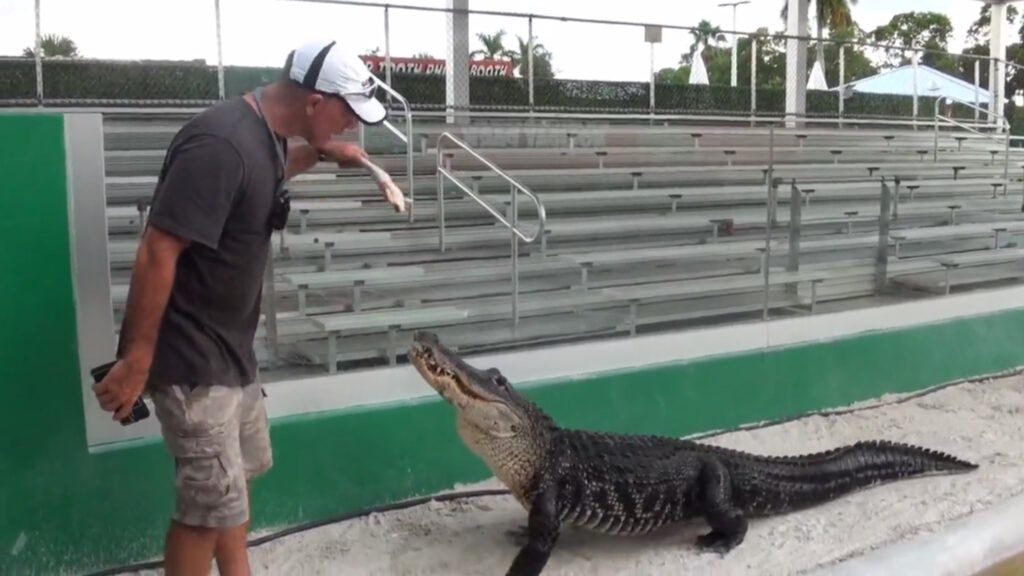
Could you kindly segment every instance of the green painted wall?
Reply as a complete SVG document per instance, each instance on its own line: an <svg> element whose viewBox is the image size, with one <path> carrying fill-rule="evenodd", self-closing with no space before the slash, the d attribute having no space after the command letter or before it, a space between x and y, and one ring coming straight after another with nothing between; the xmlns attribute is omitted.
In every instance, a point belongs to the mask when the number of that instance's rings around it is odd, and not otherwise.
<svg viewBox="0 0 1024 576"><path fill-rule="evenodd" d="M161 443L152 441L94 454L87 452L78 377L60 116L0 116L0 174L4 175L0 207L7 221L0 229L0 246L32 241L33 250L0 250L0 359L0 575L76 573L158 557L173 499L172 465ZM608 430L682 435L867 399L884 393L915 390L950 380L1024 364L1024 310L890 332L871 333L829 343L725 357L544 385L527 392L565 425ZM270 474L254 483L254 529L308 520L351 509L448 488L454 483L486 479L487 471L457 440L449 407L432 400L281 419L272 425L276 464Z"/></svg>

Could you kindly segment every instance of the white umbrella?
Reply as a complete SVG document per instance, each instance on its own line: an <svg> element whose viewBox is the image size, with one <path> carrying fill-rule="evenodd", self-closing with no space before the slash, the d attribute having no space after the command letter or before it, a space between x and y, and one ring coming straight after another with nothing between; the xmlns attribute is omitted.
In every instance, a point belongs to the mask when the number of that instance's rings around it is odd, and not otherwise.
<svg viewBox="0 0 1024 576"><path fill-rule="evenodd" d="M702 47L698 47L694 55L689 78L689 84L709 84L707 72L701 55Z"/></svg>
<svg viewBox="0 0 1024 576"><path fill-rule="evenodd" d="M807 87L808 90L829 90L827 83L820 60L816 61L810 74Z"/></svg>

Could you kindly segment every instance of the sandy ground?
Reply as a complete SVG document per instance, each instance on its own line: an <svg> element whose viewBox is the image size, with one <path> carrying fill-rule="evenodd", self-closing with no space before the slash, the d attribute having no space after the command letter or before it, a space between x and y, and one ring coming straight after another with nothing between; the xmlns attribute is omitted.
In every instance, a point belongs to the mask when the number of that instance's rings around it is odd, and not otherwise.
<svg viewBox="0 0 1024 576"><path fill-rule="evenodd" d="M881 438L924 445L980 463L981 469L966 475L919 478L865 490L811 510L752 522L745 542L724 558L696 550L691 540L706 529L702 523L668 528L647 537L616 537L596 535L570 529L564 532L544 575L711 574L721 576L801 574L900 540L940 529L944 524L1024 492L1024 376L1017 376L960 384L906 402L835 416L816 416L755 430L733 432L703 441L763 453L786 454L821 450L862 439ZM517 549L505 532L525 523L527 514L509 497L490 497L450 503L431 503L407 510L371 516L294 535L251 549L254 573L270 575L449 575L504 574ZM501 486L492 481L458 489Z"/></svg>

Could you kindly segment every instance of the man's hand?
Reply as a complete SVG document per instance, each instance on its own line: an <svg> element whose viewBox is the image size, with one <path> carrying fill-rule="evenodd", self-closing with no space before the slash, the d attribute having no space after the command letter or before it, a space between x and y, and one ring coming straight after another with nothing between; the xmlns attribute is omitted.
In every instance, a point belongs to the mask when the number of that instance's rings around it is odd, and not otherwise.
<svg viewBox="0 0 1024 576"><path fill-rule="evenodd" d="M394 183L388 174L380 168L372 163L367 154L357 145L338 140L332 140L321 148L322 153L341 167L361 167L368 170L377 183L378 187L390 204L394 206L396 212L403 212L405 208L405 199L403 193Z"/></svg>
<svg viewBox="0 0 1024 576"><path fill-rule="evenodd" d="M129 360L122 359L117 361L102 381L93 384L93 390L103 410L114 412L113 420L120 421L129 415L135 402L143 392L149 371Z"/></svg>

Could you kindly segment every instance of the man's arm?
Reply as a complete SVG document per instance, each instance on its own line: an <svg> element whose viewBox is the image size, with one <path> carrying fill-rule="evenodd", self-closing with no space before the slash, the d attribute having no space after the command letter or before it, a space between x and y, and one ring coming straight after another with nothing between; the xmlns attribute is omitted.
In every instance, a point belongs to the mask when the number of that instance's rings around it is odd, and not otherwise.
<svg viewBox="0 0 1024 576"><path fill-rule="evenodd" d="M321 153L325 155L326 160L334 162L343 167L362 167L360 160L368 156L358 145L340 140L332 140L321 149L317 149L307 144L298 145L290 147L288 155L287 180L312 168L317 164Z"/></svg>
<svg viewBox="0 0 1024 576"><path fill-rule="evenodd" d="M123 360L135 371L148 374L154 354L158 331L173 284L178 257L189 246L190 241L162 230L156 226L152 225L147 228L139 245L131 278L126 306L125 319L120 336L118 357Z"/></svg>
<svg viewBox="0 0 1024 576"><path fill-rule="evenodd" d="M305 172L315 166L319 160L319 152L308 144L294 146L289 150L288 159L288 163L286 171L286 180Z"/></svg>

